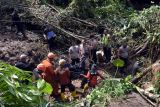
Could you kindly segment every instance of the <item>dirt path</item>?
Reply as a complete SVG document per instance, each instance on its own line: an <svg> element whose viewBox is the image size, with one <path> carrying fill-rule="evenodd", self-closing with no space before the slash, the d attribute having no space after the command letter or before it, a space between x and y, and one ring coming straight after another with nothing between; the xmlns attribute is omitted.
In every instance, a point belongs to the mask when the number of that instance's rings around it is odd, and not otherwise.
<svg viewBox="0 0 160 107"><path fill-rule="evenodd" d="M110 102L109 106L107 107L153 107L145 101L140 95L134 92L133 92L129 94L122 100L118 101L114 101Z"/></svg>

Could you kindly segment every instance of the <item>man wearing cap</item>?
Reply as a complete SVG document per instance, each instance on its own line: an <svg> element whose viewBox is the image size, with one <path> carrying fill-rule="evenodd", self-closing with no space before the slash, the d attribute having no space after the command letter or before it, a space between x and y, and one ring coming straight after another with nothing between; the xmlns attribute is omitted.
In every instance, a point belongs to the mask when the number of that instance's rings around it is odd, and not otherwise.
<svg viewBox="0 0 160 107"><path fill-rule="evenodd" d="M54 61L54 60L57 56L57 55L52 53L48 53L47 59L43 60L42 63L45 67L45 71L43 73L43 79L50 84L51 84L51 85L53 89L52 94L50 96L54 97L56 99L59 97L58 92L58 87L59 89L58 85L58 81L57 74L54 70L55 70L54 64L55 65L53 61Z"/></svg>
<svg viewBox="0 0 160 107"><path fill-rule="evenodd" d="M30 66L30 65L27 61L28 56L24 54L20 55L19 61L15 63L15 66L20 69L28 71L32 71L33 70Z"/></svg>

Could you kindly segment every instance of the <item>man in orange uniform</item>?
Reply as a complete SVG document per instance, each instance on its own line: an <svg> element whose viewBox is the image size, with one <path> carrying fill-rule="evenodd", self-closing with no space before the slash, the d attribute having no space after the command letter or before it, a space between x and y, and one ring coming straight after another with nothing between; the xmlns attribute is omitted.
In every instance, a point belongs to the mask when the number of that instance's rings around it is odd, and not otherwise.
<svg viewBox="0 0 160 107"><path fill-rule="evenodd" d="M70 91L72 96L75 97L77 96L76 93L74 85L71 83L70 74L69 68L67 68L64 66L66 62L64 59L60 59L59 63L59 67L56 69L57 75L58 73L59 80L61 87L61 100L63 101L67 100L66 99L64 94L66 86L68 88L69 88Z"/></svg>
<svg viewBox="0 0 160 107"><path fill-rule="evenodd" d="M37 79L41 78L42 74L46 69L44 65L40 63L41 64L38 64L36 68L32 71L33 75L33 80L39 80Z"/></svg>
<svg viewBox="0 0 160 107"><path fill-rule="evenodd" d="M93 64L91 68L92 69L88 71L87 75L81 74L83 76L88 79L88 86L95 88L95 87L97 84L97 76L99 76L103 79L105 78L98 72L96 64ZM85 87L87 87L86 85Z"/></svg>
<svg viewBox="0 0 160 107"><path fill-rule="evenodd" d="M52 86L53 90L50 96L55 98L57 100L59 96L58 91L58 87L59 89L58 84L58 80L57 73L54 71L55 69L53 60L58 56L52 53L48 53L47 59L43 60L42 63L46 68L46 69L42 74L42 78Z"/></svg>

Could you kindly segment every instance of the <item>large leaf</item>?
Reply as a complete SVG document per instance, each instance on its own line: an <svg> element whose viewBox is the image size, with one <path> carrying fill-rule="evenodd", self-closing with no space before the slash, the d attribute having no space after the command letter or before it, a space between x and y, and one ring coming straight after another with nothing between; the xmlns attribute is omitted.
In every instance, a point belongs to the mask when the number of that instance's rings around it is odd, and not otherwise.
<svg viewBox="0 0 160 107"><path fill-rule="evenodd" d="M40 91L41 90L45 87L46 83L45 83L44 79L39 79L37 83L37 87Z"/></svg>
<svg viewBox="0 0 160 107"><path fill-rule="evenodd" d="M46 83L45 88L44 86L43 90L40 91L43 92L47 94L51 94L52 90L52 86L50 84Z"/></svg>
<svg viewBox="0 0 160 107"><path fill-rule="evenodd" d="M117 59L112 62L115 67L123 67L124 65L124 61L118 58L119 59Z"/></svg>
<svg viewBox="0 0 160 107"><path fill-rule="evenodd" d="M18 95L23 99L28 102L32 100L32 98L23 93L19 92L18 91Z"/></svg>

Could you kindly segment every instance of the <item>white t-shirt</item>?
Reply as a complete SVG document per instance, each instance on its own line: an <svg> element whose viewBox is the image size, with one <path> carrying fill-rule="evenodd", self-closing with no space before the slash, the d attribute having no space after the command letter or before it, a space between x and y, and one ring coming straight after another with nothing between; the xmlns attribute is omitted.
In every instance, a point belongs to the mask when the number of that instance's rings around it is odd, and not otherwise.
<svg viewBox="0 0 160 107"><path fill-rule="evenodd" d="M69 51L70 57L74 59L79 58L79 46L75 45L77 46L71 46L69 49Z"/></svg>
<svg viewBox="0 0 160 107"><path fill-rule="evenodd" d="M87 45L81 44L80 45L79 49L80 47L79 51L80 49L80 52L81 58L84 53L89 53L89 47Z"/></svg>

